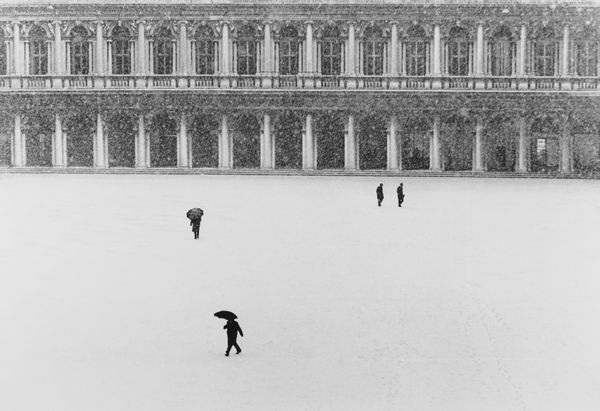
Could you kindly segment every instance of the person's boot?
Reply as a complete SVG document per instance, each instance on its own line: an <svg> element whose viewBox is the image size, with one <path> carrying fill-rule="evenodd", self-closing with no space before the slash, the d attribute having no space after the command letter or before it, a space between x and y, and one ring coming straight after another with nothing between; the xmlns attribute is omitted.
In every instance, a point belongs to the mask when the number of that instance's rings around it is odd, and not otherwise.
<svg viewBox="0 0 600 411"><path fill-rule="evenodd" d="M240 354L242 350L240 348L240 350L236 352L236 354Z"/></svg>
<svg viewBox="0 0 600 411"><path fill-rule="evenodd" d="M225 356L227 356L228 358L229 354L228 351L227 353L226 351Z"/></svg>

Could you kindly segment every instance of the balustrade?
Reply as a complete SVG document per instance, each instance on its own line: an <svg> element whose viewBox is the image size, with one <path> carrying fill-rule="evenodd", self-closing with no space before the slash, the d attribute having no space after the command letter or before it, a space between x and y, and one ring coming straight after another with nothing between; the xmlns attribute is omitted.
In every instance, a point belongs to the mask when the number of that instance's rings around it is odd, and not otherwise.
<svg viewBox="0 0 600 411"><path fill-rule="evenodd" d="M600 91L600 77L567 77L557 76L551 77L473 76L446 76L442 77L424 76L399 76L395 77L385 76L314 76L315 82L307 82L303 75L271 75L269 79L272 88L299 89L346 89L349 79L354 80L359 89L382 90L431 90L434 79L441 79L444 90L475 90L475 82L482 82L483 87L480 91L490 90L507 92L528 90L553 91ZM232 88L247 89L263 88L264 75L232 75L228 76L210 75L144 75L63 75L59 76L47 75L26 76L5 75L0 77L0 89L97 89L112 88L127 89L148 88L173 89L180 88L221 88L219 79L228 78ZM135 82L139 78L143 78L144 82ZM520 88L523 83L526 88Z"/></svg>

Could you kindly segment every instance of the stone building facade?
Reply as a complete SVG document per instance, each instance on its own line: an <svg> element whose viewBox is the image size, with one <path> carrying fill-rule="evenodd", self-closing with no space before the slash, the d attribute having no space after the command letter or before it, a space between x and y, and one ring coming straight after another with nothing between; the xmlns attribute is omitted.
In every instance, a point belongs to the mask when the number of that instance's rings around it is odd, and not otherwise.
<svg viewBox="0 0 600 411"><path fill-rule="evenodd" d="M600 171L600 57L599 6L591 2L525 0L505 1L334 0L322 3L284 0L232 1L185 0L131 1L127 5L111 0L64 0L0 5L0 165L6 170L29 168L151 169L208 172L212 170L291 170L299 172L441 172L594 175Z"/></svg>

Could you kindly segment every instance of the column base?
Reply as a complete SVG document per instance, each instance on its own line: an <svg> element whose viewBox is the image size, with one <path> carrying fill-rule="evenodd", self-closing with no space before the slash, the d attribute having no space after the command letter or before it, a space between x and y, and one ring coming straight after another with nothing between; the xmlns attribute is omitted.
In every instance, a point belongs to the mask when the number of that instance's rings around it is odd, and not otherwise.
<svg viewBox="0 0 600 411"><path fill-rule="evenodd" d="M353 89L357 88L357 82L356 78L348 78L346 81L346 88Z"/></svg>
<svg viewBox="0 0 600 411"><path fill-rule="evenodd" d="M481 90L485 89L485 82L482 80L476 80L475 83L475 89L477 90Z"/></svg>
<svg viewBox="0 0 600 411"><path fill-rule="evenodd" d="M177 83L177 87L180 88L187 88L189 87L188 80L187 78L178 78Z"/></svg>
<svg viewBox="0 0 600 411"><path fill-rule="evenodd" d="M529 83L526 81L519 81L517 86L518 90L528 90L529 88Z"/></svg>
<svg viewBox="0 0 600 411"><path fill-rule="evenodd" d="M144 77L140 77L136 78L136 87L139 88L145 88L146 86L146 78Z"/></svg>
<svg viewBox="0 0 600 411"><path fill-rule="evenodd" d="M94 88L103 88L105 87L105 83L104 78L100 77L96 77L95 79L94 77Z"/></svg>
<svg viewBox="0 0 600 411"><path fill-rule="evenodd" d="M268 74L267 75L263 75L261 76L262 84L262 88L272 88L273 86L272 76Z"/></svg>
<svg viewBox="0 0 600 411"><path fill-rule="evenodd" d="M442 88L442 83L441 79L433 79L431 83L431 88L437 90L443 89Z"/></svg>
<svg viewBox="0 0 600 411"><path fill-rule="evenodd" d="M571 82L567 81L563 81L561 84L561 89L564 90L569 90L569 91L573 89Z"/></svg>
<svg viewBox="0 0 600 411"><path fill-rule="evenodd" d="M56 78L56 77L51 80L52 82L52 87L55 88L61 88L63 87L62 78Z"/></svg>
<svg viewBox="0 0 600 411"><path fill-rule="evenodd" d="M389 82L389 88L392 89L398 89L400 85L400 81L399 83L398 79L391 79Z"/></svg>

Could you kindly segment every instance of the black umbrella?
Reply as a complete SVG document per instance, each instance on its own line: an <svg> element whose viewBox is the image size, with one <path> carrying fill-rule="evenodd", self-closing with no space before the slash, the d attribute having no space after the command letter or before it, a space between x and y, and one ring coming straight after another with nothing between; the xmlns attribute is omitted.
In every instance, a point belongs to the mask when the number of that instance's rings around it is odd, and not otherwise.
<svg viewBox="0 0 600 411"><path fill-rule="evenodd" d="M190 220L199 219L203 216L203 210L199 208L193 208L189 210L188 211L186 215Z"/></svg>
<svg viewBox="0 0 600 411"><path fill-rule="evenodd" d="M222 319L231 320L237 319L237 315L229 311L219 311L214 314L214 316Z"/></svg>

